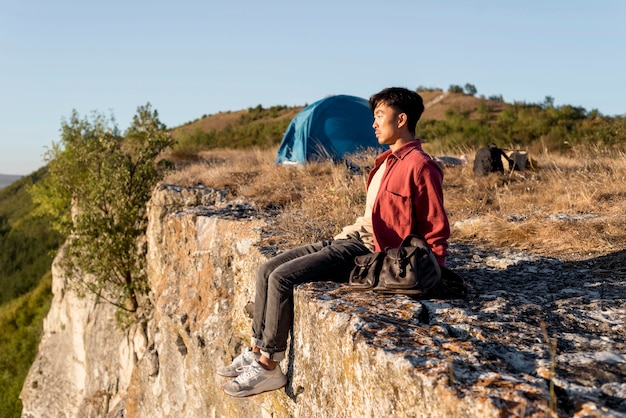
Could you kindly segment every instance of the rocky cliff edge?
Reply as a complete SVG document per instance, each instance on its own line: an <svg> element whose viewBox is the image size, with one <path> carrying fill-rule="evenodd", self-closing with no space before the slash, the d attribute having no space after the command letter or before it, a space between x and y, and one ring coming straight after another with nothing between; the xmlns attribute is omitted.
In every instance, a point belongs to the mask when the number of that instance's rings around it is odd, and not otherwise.
<svg viewBox="0 0 626 418"><path fill-rule="evenodd" d="M249 343L255 269L271 254L259 244L269 225L245 203L226 201L222 192L202 187L190 188L162 185L155 192L149 208L149 272L153 312L146 322L121 331L116 325L114 308L94 300L78 298L67 289L65 277L55 267L53 284L54 300L45 325L39 352L22 389L23 417L379 417L386 416L409 417L626 417L626 281L620 269L606 268L623 253L575 263L506 251L495 253L452 242L449 266L470 281L471 293L468 301L416 300L405 297L351 292L344 286L322 280L295 289L295 322L287 359L280 364L289 379L285 389L243 399L229 398L220 388L226 380L215 373L216 367L231 360Z"/></svg>

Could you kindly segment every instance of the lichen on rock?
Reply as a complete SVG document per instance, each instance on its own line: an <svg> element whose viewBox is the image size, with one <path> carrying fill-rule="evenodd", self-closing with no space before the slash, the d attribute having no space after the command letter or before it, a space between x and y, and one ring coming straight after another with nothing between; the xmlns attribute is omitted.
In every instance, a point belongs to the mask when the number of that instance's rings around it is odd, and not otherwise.
<svg viewBox="0 0 626 418"><path fill-rule="evenodd" d="M54 298L37 357L22 390L23 416L116 417L182 416L187 417L295 416L372 417L377 416L479 417L524 416L623 417L626 410L626 280L622 274L603 268L614 260L603 258L572 262L509 251L492 251L452 241L449 267L467 279L471 288L468 300L415 300L403 295L388 296L367 292L351 292L345 285L322 281L299 286L295 289L295 320L287 357L281 364L289 379L285 389L241 400L227 396L220 388L227 379L217 376L214 369L236 356L249 343L255 270L269 255L260 243L269 224L244 201L229 201L224 192L201 187L160 186L149 205L148 256L150 295L154 310L146 325L122 331L117 329L112 308L90 299L77 299L64 286L64 277L54 270Z"/></svg>

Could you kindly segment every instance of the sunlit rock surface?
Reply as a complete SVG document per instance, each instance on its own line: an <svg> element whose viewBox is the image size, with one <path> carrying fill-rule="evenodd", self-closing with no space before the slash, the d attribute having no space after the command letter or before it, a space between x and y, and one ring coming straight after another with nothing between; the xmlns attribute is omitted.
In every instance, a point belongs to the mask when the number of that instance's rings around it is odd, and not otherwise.
<svg viewBox="0 0 626 418"><path fill-rule="evenodd" d="M626 417L626 281L621 264L623 252L576 263L506 251L495 253L460 244L452 244L449 266L468 279L472 290L468 301L418 301L402 296L387 296L349 291L345 286L322 281L298 287L295 292L295 322L287 359L280 364L289 379L285 389L239 400L225 395L220 386L228 380L215 374L216 367L231 360L249 343L251 318L248 313L254 294L254 272L268 256L267 249L259 246L269 226L247 203L227 201L224 193L210 189L161 186L150 204L149 249L149 273L154 313L145 326L122 332L116 328L113 308L87 299L78 299L65 289L63 277L55 270L53 306L47 319L39 354L23 387L24 417L491 417L595 417Z"/></svg>

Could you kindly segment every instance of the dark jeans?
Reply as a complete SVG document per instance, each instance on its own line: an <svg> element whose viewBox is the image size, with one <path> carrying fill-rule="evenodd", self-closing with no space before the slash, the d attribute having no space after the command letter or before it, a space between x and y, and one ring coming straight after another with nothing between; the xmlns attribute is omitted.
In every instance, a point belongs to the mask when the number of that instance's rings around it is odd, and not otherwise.
<svg viewBox="0 0 626 418"><path fill-rule="evenodd" d="M315 281L324 281L347 282L355 257L371 252L357 236L352 238L330 241L324 241L294 248L278 255L261 265L256 274L256 289L253 324L252 344L260 348L263 354L277 362L285 357L288 335L293 323L293 289L295 285Z"/></svg>

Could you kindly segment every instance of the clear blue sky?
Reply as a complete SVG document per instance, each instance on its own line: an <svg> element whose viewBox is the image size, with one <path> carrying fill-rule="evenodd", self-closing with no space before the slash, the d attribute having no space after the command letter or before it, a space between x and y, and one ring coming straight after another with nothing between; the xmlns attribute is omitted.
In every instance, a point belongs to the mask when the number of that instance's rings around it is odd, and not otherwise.
<svg viewBox="0 0 626 418"><path fill-rule="evenodd" d="M75 110L83 117L94 111L114 115L120 130L126 130L138 106L149 102L169 128L205 115L263 105L306 105L330 94L349 94L366 97L387 86L447 88L451 85L474 84L480 96L502 95L505 101L543 102L550 95L557 105L569 104L613 116L626 114L626 0L515 1L327 0L306 1L116 0L99 1L57 0L0 0L0 174L27 174L44 165L43 154L59 137L60 122Z"/></svg>

